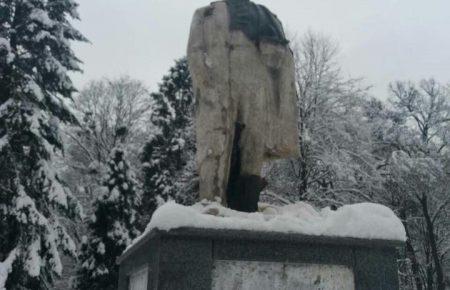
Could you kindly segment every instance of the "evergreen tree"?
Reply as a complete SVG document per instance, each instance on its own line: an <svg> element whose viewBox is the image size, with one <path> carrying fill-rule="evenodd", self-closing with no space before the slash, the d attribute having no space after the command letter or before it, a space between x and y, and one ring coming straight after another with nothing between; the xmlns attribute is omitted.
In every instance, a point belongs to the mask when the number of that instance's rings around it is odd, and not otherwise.
<svg viewBox="0 0 450 290"><path fill-rule="evenodd" d="M154 103L151 120L155 130L144 147L142 156L144 175L144 186L143 207L142 212L149 215L143 217L142 222L146 223L157 206L158 197L165 200L172 198L184 203L189 203L194 190L190 190L191 186L186 189L186 182L192 180L195 170L195 142L193 126L193 105L195 101L192 91L191 81L186 58L182 58L176 62L167 75L163 77L163 81L159 86L159 91L150 95Z"/></svg>
<svg viewBox="0 0 450 290"><path fill-rule="evenodd" d="M104 192L94 204L95 211L89 226L91 233L89 239L83 236L83 241L80 258L82 265L79 271L77 289L116 289L116 285L118 277L118 267L116 264L116 260L139 233L136 227L136 217L139 200L136 190L136 182L128 164L125 159L125 154L122 149L116 148L112 150L110 162L109 163L109 170L103 183Z"/></svg>
<svg viewBox="0 0 450 290"><path fill-rule="evenodd" d="M73 220L80 216L82 209L52 169L52 157L56 149L63 149L58 132L58 122L73 122L74 118L70 111L64 104L64 99L70 98L75 89L68 75L68 71L79 71L79 62L70 47L70 41L85 41L84 37L70 24L69 18L78 19L76 3L72 0L0 0L0 289L48 289L53 282L55 275L61 274L62 266L58 250L63 250L66 254L75 255L76 246L61 223L61 218L65 217Z"/></svg>

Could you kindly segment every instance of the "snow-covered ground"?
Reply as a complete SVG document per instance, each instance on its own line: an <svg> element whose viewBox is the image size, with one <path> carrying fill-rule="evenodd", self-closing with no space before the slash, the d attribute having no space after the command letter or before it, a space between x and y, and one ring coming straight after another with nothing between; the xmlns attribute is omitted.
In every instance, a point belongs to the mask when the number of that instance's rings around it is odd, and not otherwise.
<svg viewBox="0 0 450 290"><path fill-rule="evenodd" d="M406 241L406 233L402 223L392 210L382 205L369 203L364 203L344 206L335 211L328 208L317 210L305 203L298 203L280 207L264 204L260 204L261 211L256 213L247 213L239 212L226 208L215 202L201 202L191 206L185 206L172 202L168 202L159 208L154 214L144 233L133 242L127 249L129 249L148 233L154 229L169 231L173 229L189 227L198 228L260 231L269 232L292 233L319 236L342 237L399 241Z"/></svg>

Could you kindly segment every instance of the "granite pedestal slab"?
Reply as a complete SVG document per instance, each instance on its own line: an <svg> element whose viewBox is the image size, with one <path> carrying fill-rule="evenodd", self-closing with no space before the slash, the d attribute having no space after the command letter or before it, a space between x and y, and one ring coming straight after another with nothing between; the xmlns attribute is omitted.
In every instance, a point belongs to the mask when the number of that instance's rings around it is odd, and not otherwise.
<svg viewBox="0 0 450 290"><path fill-rule="evenodd" d="M397 270L397 248L403 245L401 241L373 240L316 236L309 236L297 234L230 230L183 228L169 231L152 230L122 256L117 260L120 265L119 290L144 290L157 289L161 290L224 289L255 289L259 290L274 289L329 290L335 289L354 290L399 290Z"/></svg>

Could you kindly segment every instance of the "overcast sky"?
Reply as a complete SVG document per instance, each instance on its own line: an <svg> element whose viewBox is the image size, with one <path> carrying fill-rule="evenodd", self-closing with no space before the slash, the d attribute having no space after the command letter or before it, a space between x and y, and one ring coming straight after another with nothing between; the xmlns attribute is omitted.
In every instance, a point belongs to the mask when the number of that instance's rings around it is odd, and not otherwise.
<svg viewBox="0 0 450 290"><path fill-rule="evenodd" d="M341 51L340 61L346 74L353 77L365 77L366 83L374 86L372 93L384 99L387 94L387 86L390 81L407 79L418 80L422 78L434 77L442 82L450 82L450 0L259 0L255 2L265 5L278 15L289 33L302 34L310 30L330 36L339 43ZM90 40L91 44L75 45L75 51L84 63L84 75L74 75L75 83L81 88L88 80L104 77L114 77L126 74L145 82L151 89L155 89L157 84L175 60L185 54L191 18L196 8L210 4L209 0L78 0L82 21L75 24Z"/></svg>

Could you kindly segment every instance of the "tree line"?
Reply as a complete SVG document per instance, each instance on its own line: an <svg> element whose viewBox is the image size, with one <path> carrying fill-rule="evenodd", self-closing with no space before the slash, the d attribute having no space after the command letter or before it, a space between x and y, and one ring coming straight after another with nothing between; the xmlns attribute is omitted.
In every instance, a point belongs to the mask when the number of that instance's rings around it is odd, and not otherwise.
<svg viewBox="0 0 450 290"><path fill-rule="evenodd" d="M77 93L68 73L80 70L79 62L70 47L70 41L87 41L70 23L69 18L78 18L76 3L68 0L26 1L0 0L0 289L58 289L70 287L77 289L115 289L118 269L115 260L144 229L156 207L170 199L189 206L196 202L198 189L195 159L195 100L186 59L179 59L163 78L157 92L150 92L142 82L127 77L94 80ZM407 231L408 241L399 254L399 276L403 289L444 289L449 284L450 218L450 86L429 78L418 82L394 81L388 88L390 99L385 101L372 97L363 79L345 78L337 59L338 45L323 35L309 32L290 43L296 60L296 74L299 105L298 121L301 158L274 162L265 166L264 174L270 185L262 194L262 200L278 204L306 201L316 206L337 208L345 204L361 202L377 202L392 208L402 220Z"/></svg>
<svg viewBox="0 0 450 290"><path fill-rule="evenodd" d="M450 93L448 87L432 79L417 82L393 82L388 89L390 97L386 102L371 96L369 87L365 86L362 79L345 79L337 62L338 46L327 37L311 32L292 42L296 63L297 84L299 100L299 138L302 155L300 159L282 160L266 165L264 169L270 187L261 195L263 200L278 204L306 201L320 207L329 206L337 208L345 204L361 202L377 202L388 206L395 211L404 223L408 237L406 246L399 255L399 275L404 289L444 289L448 272L450 189L449 163ZM184 58L176 62L163 79L156 93L145 92L143 84L129 78L95 81L87 85L76 99L80 104L93 100L97 105L90 104L79 109L84 123L69 130L66 176L82 176L71 186L81 200L88 193L84 209L98 210L97 200L103 187L98 182L109 168L108 155L118 144L125 150L136 175L136 193L140 198L140 205L136 207L140 215L136 228L143 230L157 206L170 198L188 206L196 201L198 186L195 159L195 101L192 91L187 62ZM123 116L123 102L131 104L136 113L131 109L128 116ZM85 160L80 157L85 155L99 158ZM92 228L87 233L96 232ZM107 115L110 121L103 120Z"/></svg>

